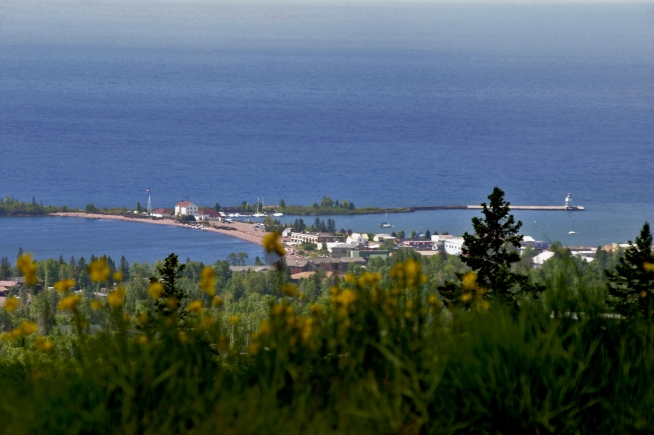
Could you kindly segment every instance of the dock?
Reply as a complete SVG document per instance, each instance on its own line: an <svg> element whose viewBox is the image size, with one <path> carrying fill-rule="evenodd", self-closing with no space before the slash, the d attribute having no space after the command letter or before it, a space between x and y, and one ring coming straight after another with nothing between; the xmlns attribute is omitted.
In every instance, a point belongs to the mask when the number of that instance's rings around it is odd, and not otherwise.
<svg viewBox="0 0 654 435"><path fill-rule="evenodd" d="M586 207L580 206L540 206L518 205L510 205L509 207L512 211L517 210L540 211L584 211ZM482 209L482 205L452 205L450 206L433 206L411 207L411 210L415 211L432 210L461 210L470 209L477 210Z"/></svg>

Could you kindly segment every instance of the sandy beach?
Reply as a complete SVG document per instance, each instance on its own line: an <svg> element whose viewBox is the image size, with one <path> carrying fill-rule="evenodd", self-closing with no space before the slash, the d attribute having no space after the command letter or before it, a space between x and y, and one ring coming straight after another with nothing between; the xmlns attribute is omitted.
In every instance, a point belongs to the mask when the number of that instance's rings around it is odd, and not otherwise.
<svg viewBox="0 0 654 435"><path fill-rule="evenodd" d="M260 245L262 244L262 238L266 233L263 231L256 231L253 224L249 224L238 222L229 223L213 222L213 225L231 228L231 230L225 229L207 228L200 231L213 232L239 238L246 241ZM50 216L69 217L73 217L91 219L101 219L122 221L149 224L173 226L182 227L190 229L195 229L190 225L182 224L170 219L158 219L140 218L111 215L87 213L63 212L50 214Z"/></svg>

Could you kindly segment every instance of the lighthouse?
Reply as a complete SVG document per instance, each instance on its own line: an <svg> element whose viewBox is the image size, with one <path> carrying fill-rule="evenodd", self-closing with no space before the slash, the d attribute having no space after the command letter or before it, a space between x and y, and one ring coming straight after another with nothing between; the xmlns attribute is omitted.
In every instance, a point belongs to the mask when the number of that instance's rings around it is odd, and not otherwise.
<svg viewBox="0 0 654 435"><path fill-rule="evenodd" d="M567 210L572 209L572 200L571 193L568 193L565 199L565 207Z"/></svg>

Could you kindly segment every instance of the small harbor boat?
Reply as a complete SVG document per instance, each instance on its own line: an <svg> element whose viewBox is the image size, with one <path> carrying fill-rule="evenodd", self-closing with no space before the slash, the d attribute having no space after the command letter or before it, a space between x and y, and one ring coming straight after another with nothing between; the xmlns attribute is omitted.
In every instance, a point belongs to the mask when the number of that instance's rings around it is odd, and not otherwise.
<svg viewBox="0 0 654 435"><path fill-rule="evenodd" d="M388 228L392 227L392 223L391 225L390 220L387 213L386 215L386 221L379 224L379 227L384 228Z"/></svg>

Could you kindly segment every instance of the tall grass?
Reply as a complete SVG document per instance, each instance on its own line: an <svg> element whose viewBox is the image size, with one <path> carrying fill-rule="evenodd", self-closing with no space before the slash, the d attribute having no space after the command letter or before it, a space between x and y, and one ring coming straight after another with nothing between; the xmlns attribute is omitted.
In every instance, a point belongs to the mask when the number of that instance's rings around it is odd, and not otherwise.
<svg viewBox="0 0 654 435"><path fill-rule="evenodd" d="M137 329L135 318L124 317L120 305L102 307L114 321L115 329L94 334L57 334L44 338L28 334L3 342L0 369L0 420L3 434L291 434L564 433L644 433L654 431L651 412L654 407L654 362L650 326L643 321L605 317L605 289L584 287L568 280L551 280L543 300L522 300L519 313L496 304L474 306L469 310L445 310L435 296L426 294L429 285L416 262L406 261L391 272L392 280L382 282L377 274L349 275L331 290L330 307L309 306L307 315L297 315L304 303L291 288L271 306L268 319L251 332L243 321L217 310L196 310L184 323L164 322L157 327ZM43 346L44 340L52 340L53 349Z"/></svg>

